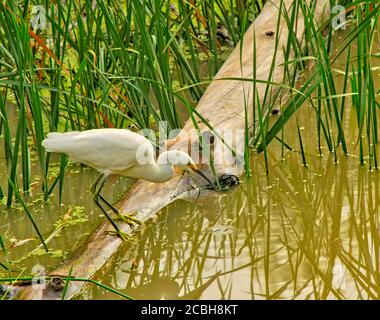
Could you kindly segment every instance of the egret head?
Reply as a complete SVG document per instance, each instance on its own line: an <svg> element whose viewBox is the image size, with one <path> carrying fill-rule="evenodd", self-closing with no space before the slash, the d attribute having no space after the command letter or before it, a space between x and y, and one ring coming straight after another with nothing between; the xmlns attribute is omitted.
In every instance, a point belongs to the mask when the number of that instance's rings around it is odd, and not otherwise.
<svg viewBox="0 0 380 320"><path fill-rule="evenodd" d="M162 153L158 160L158 164L170 164L183 171L188 172L192 174L195 173L199 175L209 183L216 191L217 189L215 185L197 166L194 162L192 158L186 153L181 151L176 150L173 150Z"/></svg>

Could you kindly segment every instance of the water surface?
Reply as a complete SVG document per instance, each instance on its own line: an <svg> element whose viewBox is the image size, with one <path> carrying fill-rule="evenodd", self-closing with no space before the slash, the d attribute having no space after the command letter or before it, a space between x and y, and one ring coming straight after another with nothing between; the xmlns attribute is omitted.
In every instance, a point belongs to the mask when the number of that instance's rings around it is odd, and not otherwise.
<svg viewBox="0 0 380 320"><path fill-rule="evenodd" d="M284 139L295 151L289 151L276 141L271 144L268 155L268 176L263 155L253 155L251 162L252 176L244 178L241 185L228 192L193 203L178 201L161 211L157 224L148 226L118 252L103 270L97 274L96 280L138 299L380 299L380 294L379 173L368 165L359 166L355 112L348 98L344 120L344 129L350 139L348 157L338 150L336 159L323 144L321 157L318 149L314 110L307 104L297 113L307 165L303 165L295 119L288 124L284 131ZM2 204L0 208L0 232L8 251L7 256L2 255L0 262L12 261L12 276L27 275L44 268L48 273L69 258L86 240L104 218L94 204L88 189L97 174L93 169L71 164L66 172L62 205L59 204L57 191L46 204L42 198L38 181L32 187L29 205L35 220L52 250L50 256L44 253L33 229L20 205L8 209ZM116 202L133 183L131 179L119 178L106 184L104 195ZM91 285L77 298L116 299L115 294ZM4 161L3 138L0 137L0 183L4 187L6 183L6 169ZM34 164L31 173L38 173L38 165ZM376 86L380 87L380 76L376 74ZM0 276L5 277L9 274L0 269Z"/></svg>

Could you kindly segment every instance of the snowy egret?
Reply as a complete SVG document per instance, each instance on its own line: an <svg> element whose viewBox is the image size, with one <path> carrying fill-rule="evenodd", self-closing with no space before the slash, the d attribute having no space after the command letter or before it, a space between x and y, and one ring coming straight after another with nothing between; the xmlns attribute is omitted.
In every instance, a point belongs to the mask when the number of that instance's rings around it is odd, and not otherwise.
<svg viewBox="0 0 380 320"><path fill-rule="evenodd" d="M109 175L114 174L134 178L142 179L153 182L164 182L170 180L174 174L174 166L184 171L191 173L195 172L201 176L216 189L214 183L198 169L191 157L187 153L176 150L164 151L155 162L155 150L151 142L143 136L125 129L93 129L80 132L66 132L64 133L52 132L48 134L46 139L42 141L42 145L47 152L65 153L70 157L72 161L82 163L94 168L100 172L99 176L91 187L95 202L102 211L118 233L124 240L125 238L119 227L100 203L100 199L121 219L131 224L135 222L140 223L132 214L127 215L123 215L106 200L100 193Z"/></svg>

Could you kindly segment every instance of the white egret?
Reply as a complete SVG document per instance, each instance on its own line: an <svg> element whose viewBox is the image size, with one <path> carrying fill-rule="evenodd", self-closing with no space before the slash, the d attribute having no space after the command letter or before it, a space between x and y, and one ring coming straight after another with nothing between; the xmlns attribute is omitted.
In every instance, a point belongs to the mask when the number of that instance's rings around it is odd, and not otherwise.
<svg viewBox="0 0 380 320"><path fill-rule="evenodd" d="M140 222L131 215L121 215L100 193L108 177L112 174L141 179L153 182L164 182L170 180L174 174L174 166L183 171L194 172L200 175L215 188L215 186L197 167L192 159L187 153L176 150L164 151L155 162L155 149L149 140L138 134L125 129L93 129L80 132L68 132L64 133L52 132L48 134L46 139L42 141L42 145L47 152L66 153L72 161L85 164L99 171L100 175L91 187L95 202L102 211L121 237L126 239L118 226L100 203L99 199L103 201L118 217L129 223L136 222Z"/></svg>

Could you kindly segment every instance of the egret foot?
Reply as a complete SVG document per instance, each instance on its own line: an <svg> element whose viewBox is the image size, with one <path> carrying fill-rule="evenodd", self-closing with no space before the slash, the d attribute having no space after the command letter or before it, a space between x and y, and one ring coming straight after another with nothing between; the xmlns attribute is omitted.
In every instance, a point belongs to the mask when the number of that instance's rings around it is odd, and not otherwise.
<svg viewBox="0 0 380 320"><path fill-rule="evenodd" d="M134 212L129 214L122 214L119 212L117 212L117 219L118 219L127 223L132 228L134 228L136 224L140 226L143 225L143 222L140 220L134 217L137 213L138 212Z"/></svg>
<svg viewBox="0 0 380 320"><path fill-rule="evenodd" d="M134 212L130 214L124 215L117 209L100 194L98 196L111 210L117 216L116 220L120 220L125 222L129 224L131 228L134 228L135 224L141 225L144 223L143 222L136 218L133 217L138 213L136 212Z"/></svg>
<svg viewBox="0 0 380 320"><path fill-rule="evenodd" d="M108 233L106 234L114 235L119 237L124 241L126 242L131 240L132 236L120 230L119 231L109 230L104 232Z"/></svg>

